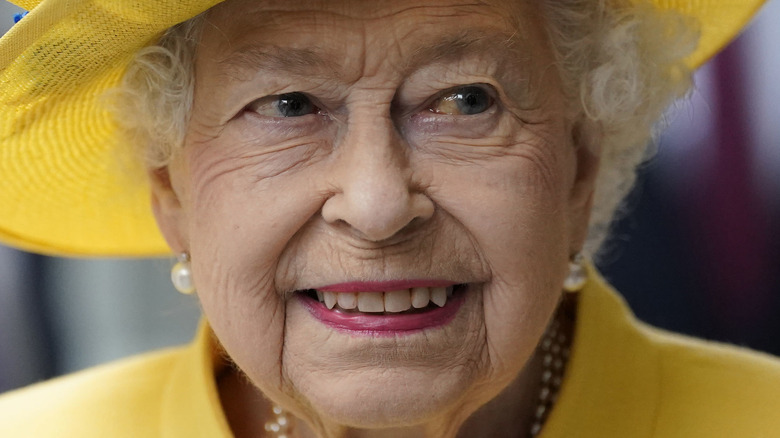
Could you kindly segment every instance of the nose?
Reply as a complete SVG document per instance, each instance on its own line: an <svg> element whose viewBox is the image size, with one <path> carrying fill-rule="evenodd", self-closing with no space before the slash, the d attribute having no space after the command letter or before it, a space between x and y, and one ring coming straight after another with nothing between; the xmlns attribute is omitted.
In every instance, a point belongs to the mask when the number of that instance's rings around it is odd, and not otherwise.
<svg viewBox="0 0 780 438"><path fill-rule="evenodd" d="M390 119L382 119L381 123L356 123L351 126L337 149L338 155L332 177L336 191L322 206L322 216L329 223L345 222L360 238L375 242L391 238L409 225L414 219L427 220L433 215L434 207L432 200L413 183L408 154L409 149Z"/></svg>

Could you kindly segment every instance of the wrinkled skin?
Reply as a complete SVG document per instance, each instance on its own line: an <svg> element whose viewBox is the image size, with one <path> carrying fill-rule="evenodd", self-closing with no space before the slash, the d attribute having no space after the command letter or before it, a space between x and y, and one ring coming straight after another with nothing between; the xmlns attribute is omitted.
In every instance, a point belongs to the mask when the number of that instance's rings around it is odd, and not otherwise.
<svg viewBox="0 0 780 438"><path fill-rule="evenodd" d="M518 436L526 427L538 370L532 364L533 353L558 302L569 257L581 249L585 237L597 165L577 115L568 109L536 2L496 1L461 3L449 0L357 1L227 1L210 12L198 51L194 108L184 148L176 154L170 167L152 172L154 213L174 252L190 251L198 296L209 323L228 355L252 383L234 375L218 381L223 404L236 436L259 436L269 405L256 389L296 414L298 433L304 436L438 436ZM353 335L328 328L309 314L294 297L293 291L346 281L440 277L471 285L462 309L448 325L411 334L386 337ZM472 115L446 98L472 83L484 92ZM312 104L293 116L278 112L278 94L301 92Z"/></svg>

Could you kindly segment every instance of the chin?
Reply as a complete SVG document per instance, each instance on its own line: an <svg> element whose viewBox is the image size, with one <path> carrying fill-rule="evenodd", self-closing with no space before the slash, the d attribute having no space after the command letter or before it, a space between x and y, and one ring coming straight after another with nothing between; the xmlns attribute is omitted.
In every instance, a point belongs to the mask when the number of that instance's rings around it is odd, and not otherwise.
<svg viewBox="0 0 780 438"><path fill-rule="evenodd" d="M432 370L403 368L397 369L357 372L352 375L317 376L309 381L307 388L300 388L302 395L308 399L313 409L325 421L355 428L388 428L420 425L450 412L466 396L470 387L466 370L448 369L437 371Z"/></svg>

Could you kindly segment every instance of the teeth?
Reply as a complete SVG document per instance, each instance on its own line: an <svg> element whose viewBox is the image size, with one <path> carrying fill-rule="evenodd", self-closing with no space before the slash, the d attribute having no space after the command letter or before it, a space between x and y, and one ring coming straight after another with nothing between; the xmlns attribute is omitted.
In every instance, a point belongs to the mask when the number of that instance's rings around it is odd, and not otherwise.
<svg viewBox="0 0 780 438"><path fill-rule="evenodd" d="M430 292L429 288L421 287L411 288L411 303L414 308L423 308L429 305L430 299Z"/></svg>
<svg viewBox="0 0 780 438"><path fill-rule="evenodd" d="M357 294L358 308L361 312L384 312L384 302L382 293L374 292L361 292Z"/></svg>
<svg viewBox="0 0 780 438"><path fill-rule="evenodd" d="M337 294L333 292L323 292L324 297L324 301L328 309L333 309L337 302Z"/></svg>
<svg viewBox="0 0 780 438"><path fill-rule="evenodd" d="M410 295L410 289L391 291L384 293L384 310L388 312L400 312L408 310L412 307Z"/></svg>
<svg viewBox="0 0 780 438"><path fill-rule="evenodd" d="M444 307L446 303L447 299L447 295L446 288L442 287L439 287L430 289L431 301L440 307Z"/></svg>
<svg viewBox="0 0 780 438"><path fill-rule="evenodd" d="M453 293L453 287L438 287L434 288L420 287L410 289L382 292L328 292L316 291L317 297L329 310L337 306L344 310L352 310L356 309L362 312L377 313L387 312L394 313L404 312L412 308L419 309L425 308L432 302L439 307L444 307Z"/></svg>
<svg viewBox="0 0 780 438"><path fill-rule="evenodd" d="M354 309L358 306L358 299L356 293L337 293L337 299L338 305L342 308L347 310Z"/></svg>

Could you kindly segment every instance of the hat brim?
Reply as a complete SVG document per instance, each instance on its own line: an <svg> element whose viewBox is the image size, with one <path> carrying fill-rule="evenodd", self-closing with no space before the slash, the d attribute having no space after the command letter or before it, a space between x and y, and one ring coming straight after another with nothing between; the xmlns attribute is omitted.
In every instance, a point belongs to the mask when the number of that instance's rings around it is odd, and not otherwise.
<svg viewBox="0 0 780 438"><path fill-rule="evenodd" d="M0 241L27 250L44 254L78 256L160 256L170 252L159 232L151 213L148 188L142 169L118 152L132 150L117 137L115 123L102 104L105 92L116 86L134 53L157 38L165 29L194 16L217 4L220 0L138 0L130 3L111 0L15 0L15 4L32 11L0 40L0 212ZM698 20L701 36L698 48L686 61L693 69L709 59L740 32L765 0L653 0L656 7L674 10Z"/></svg>

